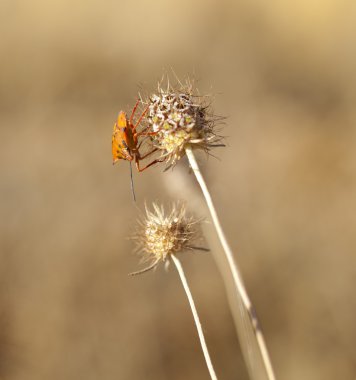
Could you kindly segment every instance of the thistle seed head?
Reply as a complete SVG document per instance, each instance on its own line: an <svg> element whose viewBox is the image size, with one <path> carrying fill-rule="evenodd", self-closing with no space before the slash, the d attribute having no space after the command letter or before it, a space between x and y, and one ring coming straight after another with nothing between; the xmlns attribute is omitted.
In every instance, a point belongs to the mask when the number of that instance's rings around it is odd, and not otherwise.
<svg viewBox="0 0 356 380"><path fill-rule="evenodd" d="M170 254L175 254L190 249L194 249L192 246L193 241L199 236L196 226L197 222L191 217L187 217L185 207L181 206L173 205L169 213L165 213L163 206L159 207L157 204L153 204L153 211L146 209L146 216L140 223L140 227L134 238L137 242L137 247L144 255L144 261L158 262L167 260Z"/></svg>
<svg viewBox="0 0 356 380"><path fill-rule="evenodd" d="M216 122L221 119L213 115L210 110L210 105L207 101L207 98L193 95L192 86L189 82L186 86L181 86L177 91L169 86L164 91L159 84L158 88L158 92L150 97L148 102L149 106L148 111L147 118L150 128L155 134L153 138L153 143L161 152L161 158L165 158L168 164L173 165L185 154L184 149L188 144L194 148L200 148L207 152L223 138L217 135L215 131Z"/></svg>

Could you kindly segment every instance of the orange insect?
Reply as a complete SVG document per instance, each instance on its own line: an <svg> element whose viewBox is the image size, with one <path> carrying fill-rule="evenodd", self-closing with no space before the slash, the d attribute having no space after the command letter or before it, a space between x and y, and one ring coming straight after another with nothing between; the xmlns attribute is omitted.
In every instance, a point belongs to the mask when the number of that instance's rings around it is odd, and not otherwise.
<svg viewBox="0 0 356 380"><path fill-rule="evenodd" d="M135 194L133 188L131 162L134 161L138 171L141 172L148 168L156 163L161 162L159 159L155 159L144 167L140 169L140 161L157 151L157 147L142 156L139 150L142 142L139 142L139 137L154 135L156 132L147 132L148 127L140 132L136 131L148 109L147 106L135 124L133 122L133 118L139 104L140 100L138 100L134 107L129 120L127 118L125 111L120 111L117 121L114 125L112 137L112 147L113 165L122 159L130 162L131 184L134 198L135 200Z"/></svg>

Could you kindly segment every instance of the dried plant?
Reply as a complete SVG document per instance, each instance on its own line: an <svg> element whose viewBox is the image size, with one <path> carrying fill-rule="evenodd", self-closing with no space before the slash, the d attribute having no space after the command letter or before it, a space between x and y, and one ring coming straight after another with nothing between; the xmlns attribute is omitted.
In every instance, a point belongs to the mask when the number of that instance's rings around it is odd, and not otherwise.
<svg viewBox="0 0 356 380"><path fill-rule="evenodd" d="M207 97L201 97L193 94L193 85L188 79L186 84L180 86L179 90L176 90L168 84L166 89L162 88L161 84L158 85L157 93L151 95L147 101L148 107L147 119L150 131L154 133L152 140L154 147L160 150L161 154L160 159L165 159L168 166L175 165L180 158L185 154L185 148L189 146L193 149L201 149L208 153L214 147L223 145L221 143L222 137L217 134L217 124L222 118L214 115L211 109L211 105Z"/></svg>
<svg viewBox="0 0 356 380"><path fill-rule="evenodd" d="M138 222L139 227L132 238L136 241L136 249L142 256L142 262L149 262L149 266L140 271L131 274L134 275L142 273L154 268L161 262L166 263L172 254L195 249L202 249L193 245L199 236L199 232L197 228L197 221L192 217L186 216L186 210L184 205L173 204L169 213L166 213L163 207L153 203L152 207L153 211L149 210L146 205L146 216L141 218Z"/></svg>
<svg viewBox="0 0 356 380"><path fill-rule="evenodd" d="M209 191L195 158L194 149L201 149L209 153L212 147L223 146L221 137L216 132L216 124L222 118L214 116L207 98L194 95L192 83L188 80L186 86L181 83L175 88L168 83L167 87L164 91L161 84L158 85L158 92L150 96L148 100L148 113L147 117L150 129L154 135L152 142L155 147L161 151L160 161L165 160L169 167L174 165L186 154L191 167L201 188L211 215L215 228L223 249L224 254L235 289L235 297L240 310L232 310L234 315L246 363L250 374L253 379L263 379L274 380L275 376L269 355L256 313L245 287L235 258L225 236ZM256 350L252 350L249 341L251 335L255 338ZM240 322L242 315L245 319Z"/></svg>
<svg viewBox="0 0 356 380"><path fill-rule="evenodd" d="M222 257L228 268L228 274L222 273L244 356L251 378L255 380L276 380L263 334L254 309L245 287L233 253L227 241L209 191L196 160L194 151L198 149L210 154L212 147L224 146L223 139L218 133L218 128L223 118L215 115L212 111L210 97L195 95L193 83L188 79L184 85L178 80L177 86L172 86L167 79L167 87L163 89L162 82L158 83L158 90L141 102L146 104L147 111L144 129L146 136L138 146L144 143L149 145L152 152L159 152L159 156L153 163L165 162L168 168L173 167L182 157L186 155L202 191L224 253ZM150 262L148 267L132 274L139 274L154 268L160 263L172 259L176 265L184 284L182 272L175 254L183 250L193 248L190 241L194 236L194 221L185 219L185 212L174 207L169 215L165 216L163 209L154 204L154 212L146 210L147 218L141 223L144 227L142 233L137 235L138 246L144 254L144 260ZM231 281L233 285L233 291L228 287Z"/></svg>
<svg viewBox="0 0 356 380"><path fill-rule="evenodd" d="M184 206L173 205L169 213L165 213L163 206L159 207L157 204L153 204L153 212L146 207L146 215L143 219L139 220L139 226L136 233L133 238L137 241L137 250L142 253L144 261L150 261L151 263L147 268L130 274L132 275L138 275L154 268L161 262L167 263L173 261L178 272L189 302L192 312L202 348L211 379L216 380L217 378L210 357L201 325L196 308L186 277L179 259L176 255L184 251L196 249L193 245L198 236L197 223L199 222L190 217L186 216L186 211Z"/></svg>

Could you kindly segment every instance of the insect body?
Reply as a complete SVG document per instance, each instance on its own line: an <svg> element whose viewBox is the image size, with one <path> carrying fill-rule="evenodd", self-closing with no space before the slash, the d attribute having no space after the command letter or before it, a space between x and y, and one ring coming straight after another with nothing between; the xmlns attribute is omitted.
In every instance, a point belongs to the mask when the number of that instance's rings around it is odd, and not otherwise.
<svg viewBox="0 0 356 380"><path fill-rule="evenodd" d="M146 154L142 156L139 150L141 143L138 139L140 137L156 134L153 132L148 132L145 129L140 132L137 131L137 129L147 111L147 107L143 112L134 126L133 121L133 117L140 101L138 100L133 110L129 120L128 120L125 112L121 111L115 124L113 129L112 140L112 147L113 165L121 159L129 161L134 161L138 171L141 172L156 163L161 161L156 159L151 162L143 168L140 168L140 161L144 159L156 151L158 148L154 148Z"/></svg>
<svg viewBox="0 0 356 380"><path fill-rule="evenodd" d="M134 160L138 152L137 145L138 147L138 143L137 134L135 137L135 127L127 120L125 112L121 111L119 114L117 121L114 126L112 138L112 145L113 165L121 159L130 161Z"/></svg>

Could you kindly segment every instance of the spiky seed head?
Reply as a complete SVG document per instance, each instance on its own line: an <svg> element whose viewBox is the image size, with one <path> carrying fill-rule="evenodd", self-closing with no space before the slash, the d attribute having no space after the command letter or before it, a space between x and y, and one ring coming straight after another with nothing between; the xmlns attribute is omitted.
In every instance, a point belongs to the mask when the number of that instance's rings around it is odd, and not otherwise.
<svg viewBox="0 0 356 380"><path fill-rule="evenodd" d="M151 211L146 206L146 215L140 222L140 227L135 236L138 250L144 254L144 261L148 261L155 262L164 261L172 254L178 253L190 249L194 249L192 246L193 241L196 240L199 235L196 227L197 221L192 218L186 216L186 211L184 206L173 205L169 213L166 213L162 205L160 208L157 204L153 204L153 210Z"/></svg>
<svg viewBox="0 0 356 380"><path fill-rule="evenodd" d="M161 157L166 158L167 163L173 165L185 154L184 149L188 144L194 148L199 148L207 151L223 138L215 133L215 129L216 123L219 118L213 115L210 110L210 105L207 101L207 97L201 97L193 95L192 86L189 82L186 86L181 85L177 91L169 86L164 91L159 84L157 94L152 95L149 99L149 107L147 117L149 125L152 131L156 133L153 139L154 144L162 153Z"/></svg>

